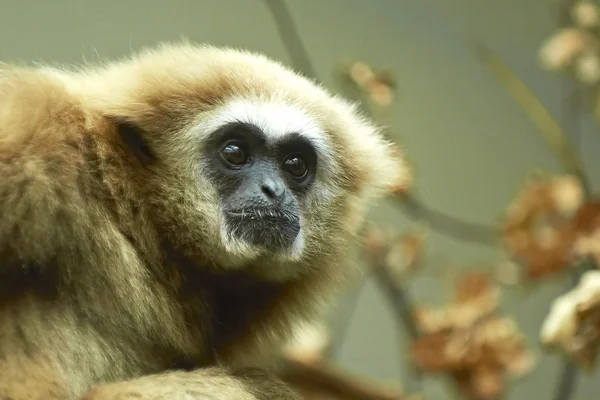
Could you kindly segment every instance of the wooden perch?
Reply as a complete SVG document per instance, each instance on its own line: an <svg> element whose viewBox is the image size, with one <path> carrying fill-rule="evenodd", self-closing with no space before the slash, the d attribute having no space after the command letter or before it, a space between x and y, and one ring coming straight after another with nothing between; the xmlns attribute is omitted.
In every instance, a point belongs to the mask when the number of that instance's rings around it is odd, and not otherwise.
<svg viewBox="0 0 600 400"><path fill-rule="evenodd" d="M371 383L367 383L364 378L358 378L349 374L341 369L328 362L324 361L313 363L291 358L286 358L280 375L284 380L293 386L324 394L330 395L336 398L348 400L401 400L405 397L397 390L383 388Z"/></svg>

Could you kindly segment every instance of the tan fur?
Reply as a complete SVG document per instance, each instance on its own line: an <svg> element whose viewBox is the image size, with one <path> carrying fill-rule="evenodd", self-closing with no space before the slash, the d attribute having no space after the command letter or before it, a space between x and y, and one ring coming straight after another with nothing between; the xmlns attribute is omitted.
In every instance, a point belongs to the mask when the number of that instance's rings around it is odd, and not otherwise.
<svg viewBox="0 0 600 400"><path fill-rule="evenodd" d="M156 399L219 398L287 398L278 380L253 374L251 379L233 372L245 366L264 366L295 320L310 316L319 302L326 301L344 275L346 249L372 201L393 188L404 178L403 160L349 104L279 64L258 54L186 44L161 46L120 62L78 70L0 66L0 331L0 372L11 370L11 375L0 373L0 399L76 399L98 384L112 382L114 386L98 386L89 398L111 398L115 390L133 392L132 398ZM291 105L305 113L321 128L329 143L335 169L319 172L316 190L302 205L306 248L299 259L252 257L242 249L226 249L219 236L219 203L214 188L204 175L199 151L203 142L195 128L219 112L221 106L231 98L253 99ZM159 161L149 166L141 165L118 135L115 121L126 119L144 130ZM199 371L164 373L182 362ZM198 394L212 391L214 398Z"/></svg>

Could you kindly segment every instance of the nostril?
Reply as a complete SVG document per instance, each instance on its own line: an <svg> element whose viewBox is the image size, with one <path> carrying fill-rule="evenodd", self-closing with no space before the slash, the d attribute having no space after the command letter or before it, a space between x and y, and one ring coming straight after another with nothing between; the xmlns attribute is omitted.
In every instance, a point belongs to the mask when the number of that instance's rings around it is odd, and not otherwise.
<svg viewBox="0 0 600 400"><path fill-rule="evenodd" d="M283 195L285 191L285 187L282 183L271 180L266 180L261 186L262 192L271 200L275 200L280 199Z"/></svg>
<svg viewBox="0 0 600 400"><path fill-rule="evenodd" d="M277 196L274 190L271 186L267 185L263 185L262 188L263 193L267 196L272 199L275 199Z"/></svg>

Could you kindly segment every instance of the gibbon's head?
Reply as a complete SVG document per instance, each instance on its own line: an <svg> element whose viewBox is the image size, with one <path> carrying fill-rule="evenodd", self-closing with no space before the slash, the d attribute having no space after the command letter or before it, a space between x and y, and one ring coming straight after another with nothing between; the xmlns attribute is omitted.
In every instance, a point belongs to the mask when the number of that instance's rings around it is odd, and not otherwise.
<svg viewBox="0 0 600 400"><path fill-rule="evenodd" d="M354 107L280 64L260 55L238 50L181 44L162 46L125 61L87 73L78 81L88 106L116 124L118 140L132 159L133 183L151 211L148 216L173 244L190 255L203 256L222 268L254 268L274 279L289 277L343 256L347 241L357 230L371 201L402 184L406 172L401 155L380 137L374 125L358 115Z"/></svg>

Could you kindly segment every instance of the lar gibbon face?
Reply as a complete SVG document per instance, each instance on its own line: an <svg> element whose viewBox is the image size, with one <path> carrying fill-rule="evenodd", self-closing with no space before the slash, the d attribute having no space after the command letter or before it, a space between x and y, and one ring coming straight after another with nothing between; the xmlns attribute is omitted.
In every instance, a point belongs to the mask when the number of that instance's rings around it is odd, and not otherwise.
<svg viewBox="0 0 600 400"><path fill-rule="evenodd" d="M145 53L132 61L85 79L93 83L105 79L106 85L81 85L95 88L96 93L86 95L103 114L125 122L119 130L124 141L139 157L146 171L139 184L144 186L144 197L155 209L150 216L188 255L203 254L223 267L239 267L260 263L269 269L271 264L285 265L289 274L308 265L318 265L324 258L337 256L345 247L348 237L357 231L371 202L388 190L394 189L405 176L404 160L378 133L376 127L357 113L355 107L278 63L260 55L229 49L186 46L165 46ZM273 268L273 274L281 273L280 268Z"/></svg>
<svg viewBox="0 0 600 400"><path fill-rule="evenodd" d="M310 191L316 177L319 166L317 153L310 140L298 133L290 132L278 137L269 136L259 126L249 123L233 122L224 126L211 136L204 149L210 172L216 184L222 207L223 241L240 241L268 252L289 252L293 254L301 253L303 246L300 205L303 197Z"/></svg>
<svg viewBox="0 0 600 400"><path fill-rule="evenodd" d="M351 169L344 167L345 155L342 148L336 149L335 142L326 131L330 128L297 103L272 96L267 98L235 96L224 101L205 117L192 131L202 137L203 174L216 191L219 204L218 222L221 242L228 254L264 260L288 262L301 261L319 248L326 250L328 245L340 244L333 240L327 241L327 237L336 238L343 236L344 214L349 210L347 202L350 194L350 183L343 178Z"/></svg>

